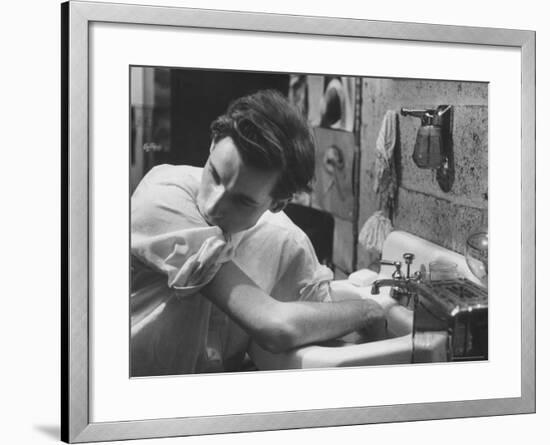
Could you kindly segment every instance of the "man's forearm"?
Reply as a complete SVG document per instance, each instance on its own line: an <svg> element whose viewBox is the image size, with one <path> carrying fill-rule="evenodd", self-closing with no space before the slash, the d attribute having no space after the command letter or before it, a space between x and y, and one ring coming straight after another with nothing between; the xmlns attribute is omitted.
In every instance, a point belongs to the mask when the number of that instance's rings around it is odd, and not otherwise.
<svg viewBox="0 0 550 445"><path fill-rule="evenodd" d="M311 343L340 337L357 330L364 330L384 319L384 313L379 304L372 300L355 300L327 303L305 302L294 302L282 303L280 310L286 312L284 316L288 321L294 333L291 338L291 348Z"/></svg>
<svg viewBox="0 0 550 445"><path fill-rule="evenodd" d="M273 352L279 352L314 342L339 337L358 329L368 328L369 324L379 322L383 317L383 309L373 300L354 300L331 303L307 302L279 302L268 295L259 288L234 263L227 263L220 270L216 276L203 290L203 294L219 307L237 323L262 347Z"/></svg>

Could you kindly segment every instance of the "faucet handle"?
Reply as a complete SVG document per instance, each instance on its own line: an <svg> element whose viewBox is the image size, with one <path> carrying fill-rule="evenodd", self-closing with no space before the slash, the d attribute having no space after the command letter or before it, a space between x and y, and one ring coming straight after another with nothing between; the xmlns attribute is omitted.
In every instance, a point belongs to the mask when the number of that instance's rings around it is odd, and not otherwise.
<svg viewBox="0 0 550 445"><path fill-rule="evenodd" d="M409 265L412 264L413 261L415 257L416 256L412 253L405 253L404 252L403 257L405 261L405 264Z"/></svg>
<svg viewBox="0 0 550 445"><path fill-rule="evenodd" d="M414 255L413 253L405 253L404 252L403 257L407 266L406 276L407 280L410 279L410 271L411 265L415 256Z"/></svg>
<svg viewBox="0 0 550 445"><path fill-rule="evenodd" d="M395 270L392 274L392 278L396 280L402 280L403 278L403 276L401 270L401 266L402 266L401 262L400 262L396 261L398 262L394 262Z"/></svg>
<svg viewBox="0 0 550 445"><path fill-rule="evenodd" d="M381 259L380 261L380 265L393 266L395 267L395 271L392 274L392 278L397 279L403 279L403 276L401 271L402 263L399 261L394 261Z"/></svg>
<svg viewBox="0 0 550 445"><path fill-rule="evenodd" d="M396 263L398 263L398 261L386 260L382 259L379 261L380 265L393 266L395 266Z"/></svg>

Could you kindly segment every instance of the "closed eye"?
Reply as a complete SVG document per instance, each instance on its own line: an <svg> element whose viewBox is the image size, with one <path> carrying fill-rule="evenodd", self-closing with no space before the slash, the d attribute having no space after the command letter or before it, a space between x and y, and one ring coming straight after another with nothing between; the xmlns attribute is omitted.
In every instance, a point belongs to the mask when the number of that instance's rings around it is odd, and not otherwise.
<svg viewBox="0 0 550 445"><path fill-rule="evenodd" d="M244 205L250 207L255 207L259 205L256 201L249 197L245 195L241 195L241 194L236 196L236 200L242 205Z"/></svg>
<svg viewBox="0 0 550 445"><path fill-rule="evenodd" d="M246 206L251 207L255 207L256 205L256 203L244 197L239 197L238 200L239 203Z"/></svg>

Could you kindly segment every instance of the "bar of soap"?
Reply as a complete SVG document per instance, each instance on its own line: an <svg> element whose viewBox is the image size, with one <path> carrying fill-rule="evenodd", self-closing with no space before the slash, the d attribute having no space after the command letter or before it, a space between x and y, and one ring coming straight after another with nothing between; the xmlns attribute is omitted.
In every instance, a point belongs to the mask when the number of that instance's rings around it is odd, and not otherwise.
<svg viewBox="0 0 550 445"><path fill-rule="evenodd" d="M354 285L360 287L365 287L371 285L378 277L377 273L369 269L361 269L354 272L349 275L348 280L350 282Z"/></svg>

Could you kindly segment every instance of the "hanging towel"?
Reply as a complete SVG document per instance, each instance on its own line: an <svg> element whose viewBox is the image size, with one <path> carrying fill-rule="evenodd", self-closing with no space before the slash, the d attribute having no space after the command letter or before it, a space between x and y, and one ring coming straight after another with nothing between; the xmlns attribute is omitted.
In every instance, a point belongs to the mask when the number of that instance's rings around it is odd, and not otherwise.
<svg viewBox="0 0 550 445"><path fill-rule="evenodd" d="M391 220L397 188L397 182L394 159L394 152L396 144L397 134L397 114L394 110L389 110L385 113L376 143L376 154L374 170L374 179L373 188L378 197L378 210L366 221L361 230L359 236L359 242L367 251L371 250L381 254L384 242L389 233L393 230Z"/></svg>
<svg viewBox="0 0 550 445"><path fill-rule="evenodd" d="M383 245L386 238L393 229L391 222L383 213L383 212L379 210L374 213L365 223L362 228L359 235L359 243L367 250L374 250L380 253L382 252Z"/></svg>
<svg viewBox="0 0 550 445"><path fill-rule="evenodd" d="M379 209L384 211L391 218L397 189L397 182L394 158L394 152L396 144L397 134L397 113L392 110L388 110L384 116L376 143L376 155L374 171L374 180L373 189L378 194L379 200Z"/></svg>

